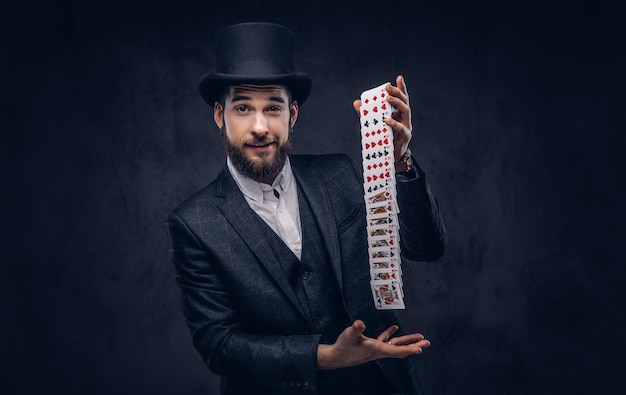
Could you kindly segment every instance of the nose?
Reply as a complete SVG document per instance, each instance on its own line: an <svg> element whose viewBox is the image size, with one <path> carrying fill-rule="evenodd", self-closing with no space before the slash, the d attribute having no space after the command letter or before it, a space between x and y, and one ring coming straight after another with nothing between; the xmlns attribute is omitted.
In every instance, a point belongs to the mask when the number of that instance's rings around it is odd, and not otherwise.
<svg viewBox="0 0 626 395"><path fill-rule="evenodd" d="M255 116L252 131L253 134L260 136L265 135L269 133L267 120L263 112L258 112Z"/></svg>

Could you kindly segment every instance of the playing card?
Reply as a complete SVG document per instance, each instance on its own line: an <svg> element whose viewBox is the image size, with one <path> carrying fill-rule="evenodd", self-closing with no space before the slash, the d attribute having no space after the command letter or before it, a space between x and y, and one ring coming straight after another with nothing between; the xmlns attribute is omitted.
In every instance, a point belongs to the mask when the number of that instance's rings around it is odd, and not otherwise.
<svg viewBox="0 0 626 395"><path fill-rule="evenodd" d="M378 160L363 161L363 169L364 173L374 173L378 171L388 171L392 172L394 168L393 165L394 165L392 161L383 159Z"/></svg>
<svg viewBox="0 0 626 395"><path fill-rule="evenodd" d="M398 284L401 297L404 298L403 283L401 273L401 271L396 268L379 268L377 269L370 269L370 276L371 280L384 280L389 281L391 280L398 281Z"/></svg>
<svg viewBox="0 0 626 395"><path fill-rule="evenodd" d="M382 240L387 240L389 245L397 245L399 240L399 233L392 229L386 230L388 229L378 229L374 232L368 231L368 242L370 242L370 248L371 246L371 242ZM381 232L378 234L370 235L370 233ZM379 234L383 232L388 232L385 234Z"/></svg>
<svg viewBox="0 0 626 395"><path fill-rule="evenodd" d="M366 208L367 210L367 215L372 215L386 213L395 213L395 203L392 201L384 201L380 202L377 202L373 204L367 204Z"/></svg>
<svg viewBox="0 0 626 395"><path fill-rule="evenodd" d="M382 119L384 115L386 117L390 117L394 109L388 102L386 97L387 91L380 93L380 97L375 95L369 98L362 95L361 100L361 105L360 112L362 117L366 119Z"/></svg>
<svg viewBox="0 0 626 395"><path fill-rule="evenodd" d="M395 109L387 101L387 93L385 87L388 83L385 83L377 87L364 91L361 95L361 104L360 113L361 129L364 130L375 129L378 127L385 125L384 120L390 117Z"/></svg>
<svg viewBox="0 0 626 395"><path fill-rule="evenodd" d="M394 224L383 224L381 225L374 225L368 226L368 238L381 237L389 237L398 235L397 226Z"/></svg>
<svg viewBox="0 0 626 395"><path fill-rule="evenodd" d="M400 262L400 258L392 257L394 258L371 258L369 268L370 266L370 274L372 274L372 271L383 270L392 271L400 276L400 282L401 280L402 272L402 268ZM402 281L400 284L402 285Z"/></svg>
<svg viewBox="0 0 626 395"><path fill-rule="evenodd" d="M396 224L397 220L395 215L383 214L384 215L367 216L367 220L368 226L378 225L391 224Z"/></svg>
<svg viewBox="0 0 626 395"><path fill-rule="evenodd" d="M393 149L379 148L381 149L375 148L371 150L362 150L362 156L363 162L374 160L385 160L393 162Z"/></svg>
<svg viewBox="0 0 626 395"><path fill-rule="evenodd" d="M362 105L360 110L361 116L360 120L361 122L361 128L362 132L364 132L378 129L386 125L385 119L391 118L392 111L392 107L385 102L383 104L370 107Z"/></svg>
<svg viewBox="0 0 626 395"><path fill-rule="evenodd" d="M368 254L372 293L377 309L404 309L400 261L400 246L397 202L394 157L393 132L385 122L395 110L387 101L386 83L365 91L361 95L360 122L363 174L363 185L366 210Z"/></svg>
<svg viewBox="0 0 626 395"><path fill-rule="evenodd" d="M392 192L395 200L395 179L388 179L376 180L375 182L371 176L369 180L366 177L364 184L364 190L366 194L376 193L389 187L393 187Z"/></svg>
<svg viewBox="0 0 626 395"><path fill-rule="evenodd" d="M381 226L379 225L372 229L368 228L368 233L367 237L368 245L368 249L373 252L378 248L387 247L392 247L396 250L394 252L399 256L400 244L400 235L396 228L397 225L385 225Z"/></svg>
<svg viewBox="0 0 626 395"><path fill-rule="evenodd" d="M371 280L370 283L376 309L380 310L391 309L404 309L405 307L402 295L400 289L399 281L395 280Z"/></svg>
<svg viewBox="0 0 626 395"><path fill-rule="evenodd" d="M395 194L396 190L389 185L376 191L370 192L366 192L364 196L365 202L367 205L371 205L391 200L395 200L394 192Z"/></svg>
<svg viewBox="0 0 626 395"><path fill-rule="evenodd" d="M370 269L370 276L371 280L384 280L389 281L391 280L398 281L398 289L402 298L404 298L403 283L401 274L401 270L389 269Z"/></svg>
<svg viewBox="0 0 626 395"><path fill-rule="evenodd" d="M381 102L376 100L380 99L381 101L386 98L387 93L386 89L385 89L387 85L391 85L388 81L378 86L374 87L362 92L361 95L362 105L371 105L375 103L379 103ZM371 99L371 104L370 102Z"/></svg>
<svg viewBox="0 0 626 395"><path fill-rule="evenodd" d="M402 282L400 274L397 269L381 268L383 269L370 269L371 280L395 280Z"/></svg>
<svg viewBox="0 0 626 395"><path fill-rule="evenodd" d="M386 86L391 84L388 81L378 86L367 90L361 93L361 110L362 116L366 116L371 113L374 113L393 110L391 105L387 102L387 98L388 94L386 90Z"/></svg>
<svg viewBox="0 0 626 395"><path fill-rule="evenodd" d="M385 187L387 186L391 186L395 189L396 182L395 175L392 178L391 171L388 178L384 171L382 177L378 174L373 173L370 171L364 171L363 176L364 192L369 193Z"/></svg>
<svg viewBox="0 0 626 395"><path fill-rule="evenodd" d="M370 253L370 257L373 258L390 258L395 256L395 254L392 249L388 248L387 249L383 249L372 251Z"/></svg>
<svg viewBox="0 0 626 395"><path fill-rule="evenodd" d="M369 246L370 248L385 247L392 247L396 245L396 243L394 239L384 238L380 238L382 239L370 239L368 240Z"/></svg>
<svg viewBox="0 0 626 395"><path fill-rule="evenodd" d="M362 147L362 152L369 152L383 150L387 150L393 152L393 136L376 136L375 138L369 139L361 139Z"/></svg>
<svg viewBox="0 0 626 395"><path fill-rule="evenodd" d="M381 126L386 125L385 119L391 117L385 113L380 114L375 114L367 116L363 115L360 118L362 134L368 131L374 130L381 127ZM367 114L369 111L361 109L362 114Z"/></svg>
<svg viewBox="0 0 626 395"><path fill-rule="evenodd" d="M377 128L367 129L362 130L361 139L363 143L368 142L372 142L381 138L389 138L393 142L393 133L391 129L385 124Z"/></svg>
<svg viewBox="0 0 626 395"><path fill-rule="evenodd" d="M370 258L389 258L398 256L397 247L393 246L384 246L380 247L368 247L368 251Z"/></svg>
<svg viewBox="0 0 626 395"><path fill-rule="evenodd" d="M392 167L385 167L372 170L364 170L363 173L364 184L377 183L383 183L387 184L391 183L395 184L395 169Z"/></svg>
<svg viewBox="0 0 626 395"><path fill-rule="evenodd" d="M392 269L396 270L401 271L399 260L396 258L371 258L370 261L370 270L381 269Z"/></svg>

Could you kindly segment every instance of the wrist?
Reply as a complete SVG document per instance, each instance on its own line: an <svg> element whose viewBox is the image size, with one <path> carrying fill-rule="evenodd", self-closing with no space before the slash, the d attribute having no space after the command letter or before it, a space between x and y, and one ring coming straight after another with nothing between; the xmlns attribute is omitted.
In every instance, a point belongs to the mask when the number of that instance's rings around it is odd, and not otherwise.
<svg viewBox="0 0 626 395"><path fill-rule="evenodd" d="M333 349L333 345L323 344L319 344L317 350L317 366L318 370L325 370L334 369L332 353Z"/></svg>

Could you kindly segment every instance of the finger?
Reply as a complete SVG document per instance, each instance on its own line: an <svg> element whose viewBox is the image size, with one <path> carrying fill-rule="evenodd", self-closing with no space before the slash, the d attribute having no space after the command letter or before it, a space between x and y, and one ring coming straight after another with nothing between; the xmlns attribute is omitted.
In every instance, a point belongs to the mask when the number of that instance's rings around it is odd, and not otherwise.
<svg viewBox="0 0 626 395"><path fill-rule="evenodd" d="M355 320L352 325L351 327L354 332L355 332L357 336L359 336L363 333L366 328L365 323L361 320Z"/></svg>
<svg viewBox="0 0 626 395"><path fill-rule="evenodd" d="M391 344L384 344L384 351L385 355L390 356L406 355L417 354L421 354L424 350L430 346L430 341L425 339L415 343L405 344L398 344L398 340L394 338L390 340Z"/></svg>
<svg viewBox="0 0 626 395"><path fill-rule="evenodd" d="M399 87L394 86L390 84L388 84L386 88L387 91L391 97L395 97L399 99L404 103L408 103L408 95Z"/></svg>
<svg viewBox="0 0 626 395"><path fill-rule="evenodd" d="M361 100L354 100L353 103L353 107L359 116L360 116L360 109L362 102L361 104Z"/></svg>
<svg viewBox="0 0 626 395"><path fill-rule="evenodd" d="M424 348L428 347L427 341L422 341L425 342L421 344L415 343L409 345L399 346L384 344L380 347L385 350L383 352L385 357L396 358L404 358L410 355L423 353Z"/></svg>
<svg viewBox="0 0 626 395"><path fill-rule="evenodd" d="M363 335L366 326L364 322L360 320L355 320L352 325L348 327L341 333L337 339L336 344L341 343L346 343L346 342L350 344L362 341L367 339Z"/></svg>
<svg viewBox="0 0 626 395"><path fill-rule="evenodd" d="M421 353L424 349L429 347L432 344L427 340L426 339L419 341L419 342L404 346L400 346L403 347L409 347L416 350L419 348L418 352Z"/></svg>
<svg viewBox="0 0 626 395"><path fill-rule="evenodd" d="M398 121L398 120L392 118L388 118L384 120L386 124L391 127L394 132L399 133L397 132L402 132L406 130L408 131L408 129L404 123Z"/></svg>
<svg viewBox="0 0 626 395"><path fill-rule="evenodd" d="M404 77L402 75L398 75L396 79L396 85L404 94L408 99L408 89L407 89Z"/></svg>
<svg viewBox="0 0 626 395"><path fill-rule="evenodd" d="M410 108L407 101L406 101L401 98L394 96L390 95L387 100L390 104L396 108L396 110L394 113L400 112L398 113L408 114L410 110Z"/></svg>
<svg viewBox="0 0 626 395"><path fill-rule="evenodd" d="M399 327L396 325L392 325L380 334L377 338L377 340L385 342L387 342L393 334L397 331Z"/></svg>
<svg viewBox="0 0 626 395"><path fill-rule="evenodd" d="M425 339L415 343L422 348L425 348L430 347L430 340L427 340Z"/></svg>
<svg viewBox="0 0 626 395"><path fill-rule="evenodd" d="M418 333L414 333L416 334L411 334L397 337L393 338L392 344L394 345L403 346L401 345L415 344L424 341L425 339L423 335ZM428 342L428 340L425 341Z"/></svg>

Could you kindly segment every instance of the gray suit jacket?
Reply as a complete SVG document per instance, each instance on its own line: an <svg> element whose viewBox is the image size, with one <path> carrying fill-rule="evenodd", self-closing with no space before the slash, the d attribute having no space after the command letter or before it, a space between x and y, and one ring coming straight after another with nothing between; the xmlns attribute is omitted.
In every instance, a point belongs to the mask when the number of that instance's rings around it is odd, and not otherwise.
<svg viewBox="0 0 626 395"><path fill-rule="evenodd" d="M184 316L195 346L212 371L222 377L223 393L245 393L245 388L256 393L310 393L316 391L316 353L320 335L308 333L306 315L273 252L265 241L266 233L272 230L250 208L226 167L212 183L183 202L170 213L167 220L173 261L176 269ZM377 311L374 306L369 285L370 276L366 244L365 213L361 171L346 155L301 156L295 155L290 158L296 181L309 200L323 234L324 243L329 255L336 283L350 318L363 320L367 326L366 335L374 337L392 324L398 324L395 311ZM437 206L426 183L424 174L419 170L419 179L397 185L400 210L401 250L404 257L416 261L433 261L442 255L445 242L444 230ZM411 357L404 360L385 359L378 362L387 377L407 393L419 393L421 386Z"/></svg>

